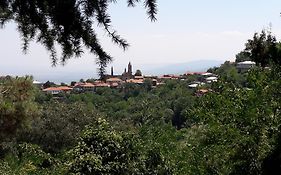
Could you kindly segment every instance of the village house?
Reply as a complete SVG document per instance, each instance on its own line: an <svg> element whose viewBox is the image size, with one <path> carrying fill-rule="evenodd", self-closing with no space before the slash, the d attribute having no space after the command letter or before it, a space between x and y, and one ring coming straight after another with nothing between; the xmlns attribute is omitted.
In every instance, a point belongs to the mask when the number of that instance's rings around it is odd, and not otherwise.
<svg viewBox="0 0 281 175"><path fill-rule="evenodd" d="M236 67L238 71L239 72L243 72L241 73L246 72L250 69L256 65L256 63L251 61L243 61L245 62L241 62L237 63Z"/></svg>
<svg viewBox="0 0 281 175"><path fill-rule="evenodd" d="M217 82L218 78L219 77L213 76L205 78L206 82L208 83Z"/></svg>
<svg viewBox="0 0 281 175"><path fill-rule="evenodd" d="M130 79L125 81L128 83L141 84L143 84L144 80L145 79Z"/></svg>
<svg viewBox="0 0 281 175"><path fill-rule="evenodd" d="M95 90L95 86L94 84L85 82L86 83L80 82L77 83L76 82L73 88L73 90L78 92L85 91L93 91Z"/></svg>
<svg viewBox="0 0 281 175"><path fill-rule="evenodd" d="M121 78L115 77L110 78L106 79L106 83L109 84L110 87L115 88L119 87L124 83L123 80L119 79Z"/></svg>
<svg viewBox="0 0 281 175"><path fill-rule="evenodd" d="M73 88L67 87L69 86L62 86L58 87L51 87L44 89L43 88L43 92L48 93L53 95L57 95L61 93L69 93L71 92Z"/></svg>

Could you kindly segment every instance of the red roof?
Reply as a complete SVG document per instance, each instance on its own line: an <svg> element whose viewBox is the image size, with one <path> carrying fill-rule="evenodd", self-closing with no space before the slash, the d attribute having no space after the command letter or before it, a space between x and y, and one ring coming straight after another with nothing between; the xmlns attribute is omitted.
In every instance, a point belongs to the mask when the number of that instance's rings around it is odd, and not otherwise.
<svg viewBox="0 0 281 175"><path fill-rule="evenodd" d="M121 82L123 81L119 78L110 78L105 81L109 82Z"/></svg>
<svg viewBox="0 0 281 175"><path fill-rule="evenodd" d="M50 87L42 90L45 91L68 91L72 90L72 88L65 86L62 86L58 87Z"/></svg>
<svg viewBox="0 0 281 175"><path fill-rule="evenodd" d="M98 83L94 86L99 87L110 87L110 86L108 83L104 83L100 82L102 83Z"/></svg>
<svg viewBox="0 0 281 175"><path fill-rule="evenodd" d="M95 87L95 85L91 83L85 83L79 86L83 87Z"/></svg>
<svg viewBox="0 0 281 175"><path fill-rule="evenodd" d="M130 80L126 80L126 82L131 83L141 84L145 81L142 79L128 79Z"/></svg>
<svg viewBox="0 0 281 175"><path fill-rule="evenodd" d="M81 87L86 87L84 88L91 87L95 87L95 85L91 83L84 83L78 82L80 83L76 83L75 86L76 88L76 86Z"/></svg>

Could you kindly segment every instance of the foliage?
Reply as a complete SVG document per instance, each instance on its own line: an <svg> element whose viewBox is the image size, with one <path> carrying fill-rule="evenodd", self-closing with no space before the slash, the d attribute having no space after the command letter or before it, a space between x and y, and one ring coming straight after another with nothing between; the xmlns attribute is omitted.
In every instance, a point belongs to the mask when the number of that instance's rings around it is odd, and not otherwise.
<svg viewBox="0 0 281 175"><path fill-rule="evenodd" d="M247 86L246 73L239 73L237 69L235 64L230 62L231 61L227 61L219 67L207 70L219 76L221 81L229 83L231 83L235 86L240 87L245 87Z"/></svg>
<svg viewBox="0 0 281 175"><path fill-rule="evenodd" d="M7 22L12 21L16 23L19 31L23 39L23 50L26 51L30 42L31 41L35 40L43 45L50 53L53 65L57 64L58 60L55 45L58 44L62 50L62 55L60 60L63 64L68 59L74 56L78 57L83 54L83 47L89 49L91 53L95 54L98 58L96 62L99 66L99 72L101 76L104 73L107 63L112 60L111 56L107 53L104 50L100 44L96 32L96 25L97 25L104 29L113 42L117 44L124 49L128 48L128 43L118 35L116 31L111 28L111 18L108 12L108 8L110 4L117 1L111 0L59 0L55 1L51 0L35 0L31 1L27 0L17 0L13 1L7 0L0 0L0 25L2 26ZM143 0L149 17L152 21L156 20L157 5L155 0ZM129 0L127 5L132 7L137 3L142 1L139 0Z"/></svg>
<svg viewBox="0 0 281 175"><path fill-rule="evenodd" d="M245 51L243 51L239 52L237 55L236 53L236 58L235 62L237 63L246 61L250 61L251 60L250 57L250 53Z"/></svg>
<svg viewBox="0 0 281 175"><path fill-rule="evenodd" d="M24 152L18 146L12 151L6 153L0 164L0 171L7 173L27 172L33 174L154 174L271 174L272 170L279 170L280 164L279 156L281 155L280 147L280 110L281 85L280 76L280 66L275 66L270 69L265 69L258 67L251 70L245 75L246 87L240 85L231 73L229 79L223 78L212 86L212 91L200 97L196 97L193 91L188 88L189 80L174 80L166 81L164 85L151 89L144 85L135 85L129 84L120 89L101 88L94 93L71 94L58 101L54 99L43 102L38 100L42 110L41 117L33 121L30 130L26 130L18 136L18 143L27 142L19 145L28 145ZM226 63L215 71L227 74L234 66ZM104 116L109 120L99 119Z"/></svg>
<svg viewBox="0 0 281 175"><path fill-rule="evenodd" d="M93 92L77 94L68 94L61 98L50 98L37 91L35 97L29 80L17 78L1 81L1 104L0 116L2 117L8 114L13 117L20 115L33 120L29 128L19 127L26 122L21 121L13 128L21 130L14 142L6 145L6 149L1 149L0 174L155 174L273 174L280 172L281 162L281 131L281 78L281 68L279 64L271 64L269 68L257 66L245 73L238 73L235 67L235 63L226 62L220 67L209 70L218 75L219 81L211 85L208 93L201 96L195 96L196 91L188 88L189 83L203 76L187 76L185 80L166 80L163 85L154 88L149 80L140 85L128 83L117 89L105 88L100 88ZM41 108L38 118L32 118L37 110L24 112L34 105ZM15 113L17 108L12 105L20 105L19 111ZM8 111L5 107L6 102L10 107ZM271 58L268 54L265 58ZM29 105L25 106L26 101Z"/></svg>
<svg viewBox="0 0 281 175"><path fill-rule="evenodd" d="M280 96L274 96L276 83L280 84L280 81L268 81L271 76L271 71L254 70L248 75L252 89L240 89L224 84L221 85L221 90L217 93L212 93L201 98L196 108L192 111L192 115L197 118L192 127L194 132L188 140L190 145L188 152L191 157L190 167L192 170L191 174L261 174L263 170L262 166L265 159L272 151L277 143L276 139L279 134L280 118Z"/></svg>
<svg viewBox="0 0 281 175"><path fill-rule="evenodd" d="M25 175L30 174L39 175L44 174L42 175L55 174L61 174L65 172L64 168L61 162L57 159L56 159L49 154L44 152L38 146L26 143L23 143L18 145L15 153L6 155L4 159L0 161L0 170L1 174L16 174Z"/></svg>
<svg viewBox="0 0 281 175"><path fill-rule="evenodd" d="M37 115L37 107L34 101L34 87L32 84L32 77L21 77L11 78L11 77L5 79L0 85L0 143L6 140L10 139L21 129L28 126L29 122Z"/></svg>
<svg viewBox="0 0 281 175"><path fill-rule="evenodd" d="M70 148L77 143L81 132L85 129L86 125L88 125L95 122L97 118L102 117L99 113L90 106L80 103L67 104L54 101L52 101L43 105L40 117L32 122L32 127L19 134L18 141L22 141L40 145L44 151L52 153L58 153L65 149Z"/></svg>
<svg viewBox="0 0 281 175"><path fill-rule="evenodd" d="M139 149L143 152L142 156L146 165L146 170L147 174L182 174L180 172L183 165L182 157L183 157L182 153L182 149L184 146L185 134L185 130L178 130L169 124L162 123L158 125L145 125L140 129L139 136L141 140L139 145Z"/></svg>
<svg viewBox="0 0 281 175"><path fill-rule="evenodd" d="M132 144L129 136L112 130L109 125L105 120L99 119L97 122L96 126L88 127L83 133L80 141L76 147L69 151L69 173L90 174L132 174L134 170L134 157Z"/></svg>
<svg viewBox="0 0 281 175"><path fill-rule="evenodd" d="M275 36L272 35L270 31L267 31L263 30L260 34L256 33L254 35L253 39L249 39L246 45L245 51L248 52L251 59L251 60L255 62L262 67L270 66L268 65L272 62L280 65L280 55L278 55L280 51L278 51L277 42Z"/></svg>

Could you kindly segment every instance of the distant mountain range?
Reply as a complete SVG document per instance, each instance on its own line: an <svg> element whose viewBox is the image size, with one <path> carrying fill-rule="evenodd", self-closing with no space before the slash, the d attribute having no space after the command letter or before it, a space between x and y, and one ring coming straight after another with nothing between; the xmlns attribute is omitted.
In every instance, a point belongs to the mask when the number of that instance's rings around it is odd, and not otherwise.
<svg viewBox="0 0 281 175"><path fill-rule="evenodd" d="M155 65L153 68L152 65L143 68L142 72L145 74L155 75L172 74L182 74L188 71L206 71L210 68L219 66L225 62L221 60L197 60L199 61L194 61L183 63L169 64L158 66L160 65Z"/></svg>

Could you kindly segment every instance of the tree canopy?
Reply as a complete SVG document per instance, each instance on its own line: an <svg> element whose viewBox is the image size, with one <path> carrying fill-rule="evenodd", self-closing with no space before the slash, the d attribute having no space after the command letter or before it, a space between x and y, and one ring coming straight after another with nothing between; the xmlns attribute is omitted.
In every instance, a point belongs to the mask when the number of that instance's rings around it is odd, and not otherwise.
<svg viewBox="0 0 281 175"><path fill-rule="evenodd" d="M247 43L245 44L246 46L245 51L249 53L248 54L251 60L256 62L256 63L262 67L270 66L269 65L270 63L279 64L280 66L280 43L278 43L275 36L269 31L267 31L263 30L259 35L259 33L255 33L253 37L253 39L249 39Z"/></svg>
<svg viewBox="0 0 281 175"><path fill-rule="evenodd" d="M115 43L125 50L129 45L127 41L119 36L115 30L111 26L111 17L108 11L108 8L111 3L116 3L118 0L0 0L0 27L3 27L7 22L11 21L15 22L23 41L23 51L27 51L30 41L36 41L42 44L50 53L52 64L55 65L59 62L64 63L71 57L79 57L84 51L83 47L89 49L91 53L97 56L96 62L99 66L99 73L102 74L106 66L112 59L112 58L103 48L100 44L95 30L99 27L104 29L112 40ZM143 2L149 17L152 21L156 20L157 5L156 0L127 0L128 7L134 7L138 3ZM57 57L56 45L60 46L62 50L62 54L60 58Z"/></svg>
<svg viewBox="0 0 281 175"><path fill-rule="evenodd" d="M7 77L0 81L0 149L1 147L1 143L4 141L10 140L19 130L26 127L32 119L36 117L37 111L37 107L34 101L34 87L32 84L32 77L17 77L15 78Z"/></svg>

